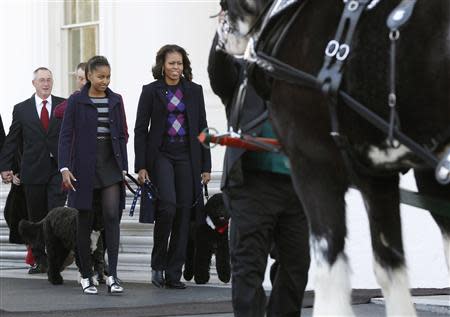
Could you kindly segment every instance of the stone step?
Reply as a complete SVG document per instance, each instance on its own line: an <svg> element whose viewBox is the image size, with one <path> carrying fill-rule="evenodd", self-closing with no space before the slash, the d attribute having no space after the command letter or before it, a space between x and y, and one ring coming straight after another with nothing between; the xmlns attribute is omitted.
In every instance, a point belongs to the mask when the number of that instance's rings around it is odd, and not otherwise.
<svg viewBox="0 0 450 317"><path fill-rule="evenodd" d="M135 218L125 218L121 220L121 230L131 230L129 229L140 231L140 230L147 231L152 231L153 229L153 224L139 223L139 218L137 217ZM0 231L3 230L7 230L9 233L9 229L7 224L5 220L4 219L0 219Z"/></svg>
<svg viewBox="0 0 450 317"><path fill-rule="evenodd" d="M123 213L121 223L121 239L119 249L119 259L118 270L123 271L135 271L150 275L151 250L153 243L153 224L143 224L139 223L139 199L135 211L133 218L129 216L129 211L134 197L132 193L127 190L126 204L126 208ZM3 213L4 206L10 186L8 185L0 184L0 269L26 268L28 266L23 262L26 254L26 249L24 245L16 244L11 244L8 242L9 232ZM220 192L220 173L213 173L211 182L208 188L209 195L211 196L216 193ZM67 269L76 270L76 266L72 265ZM215 270L211 269L211 275L215 274Z"/></svg>

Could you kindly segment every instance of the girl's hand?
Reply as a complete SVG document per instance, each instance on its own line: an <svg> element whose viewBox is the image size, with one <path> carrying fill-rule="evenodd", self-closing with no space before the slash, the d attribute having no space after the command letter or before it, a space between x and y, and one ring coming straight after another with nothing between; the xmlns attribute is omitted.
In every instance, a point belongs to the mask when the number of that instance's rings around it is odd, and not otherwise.
<svg viewBox="0 0 450 317"><path fill-rule="evenodd" d="M73 175L69 170L64 170L63 172L62 170L62 175L63 183L64 187L71 190L76 191L72 183L72 181L77 181Z"/></svg>
<svg viewBox="0 0 450 317"><path fill-rule="evenodd" d="M211 173L205 172L204 171L201 175L202 179L202 183L206 185L207 184L208 184L211 179Z"/></svg>

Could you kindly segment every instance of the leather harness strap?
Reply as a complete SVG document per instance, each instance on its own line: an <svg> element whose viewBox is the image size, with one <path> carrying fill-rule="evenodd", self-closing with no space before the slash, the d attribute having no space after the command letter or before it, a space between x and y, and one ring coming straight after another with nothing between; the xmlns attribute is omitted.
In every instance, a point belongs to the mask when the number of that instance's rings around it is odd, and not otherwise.
<svg viewBox="0 0 450 317"><path fill-rule="evenodd" d="M339 134L339 123L337 117L336 106L337 98L341 98L345 104L377 128L393 139L395 137L400 143L405 145L429 166L441 170L440 174L436 169L437 180L442 184L450 184L450 178L447 166L450 164L450 150L441 161L437 157L428 147L419 144L400 131L396 122L396 114L395 107L392 107L390 123L388 122L341 90L340 85L346 60L350 52L355 29L364 11L370 9L374 1L364 0L344 0L345 6L335 37L327 46L325 53L325 62L317 77L295 68L279 60L260 51L253 51L250 58L272 77L279 80L316 89L321 89L330 99L329 105L332 128L331 134L346 159L350 146L347 140ZM387 25L393 30L398 31L411 17L416 0L403 0L392 12L387 21ZM392 82L395 82L395 56L394 54L391 69ZM391 93L395 91L395 86L391 83ZM258 36L264 31L259 30L256 40ZM257 48L257 44L253 43L253 48ZM342 26L349 24L347 29ZM432 141L439 141L435 137ZM264 22L263 26L269 24Z"/></svg>

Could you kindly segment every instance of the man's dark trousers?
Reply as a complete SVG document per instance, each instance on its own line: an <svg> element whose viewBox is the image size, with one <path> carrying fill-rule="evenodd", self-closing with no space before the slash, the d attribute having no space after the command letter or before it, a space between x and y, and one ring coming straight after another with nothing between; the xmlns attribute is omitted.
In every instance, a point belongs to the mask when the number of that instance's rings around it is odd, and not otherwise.
<svg viewBox="0 0 450 317"><path fill-rule="evenodd" d="M307 220L300 202L295 193L289 176L267 172L254 172L244 171L244 181L243 185L226 189L224 193L226 202L231 212L230 244L232 269L232 291L234 314L238 317L249 317L264 316L266 312L266 297L262 285L264 278L267 260L273 241L275 242L279 255L279 269L276 275L272 291L267 308L267 316L300 316L304 290L307 283L307 276L310 262Z"/></svg>
<svg viewBox="0 0 450 317"><path fill-rule="evenodd" d="M60 207L65 205L66 195L62 190L62 186L60 173L58 172L51 176L47 184L24 184L23 183L28 212L28 219L34 222L38 222L44 218L47 215L48 211L56 207ZM45 246L43 237L39 237L36 242L32 246L32 251L37 263L46 266L46 259ZM52 160L54 158L48 158Z"/></svg>

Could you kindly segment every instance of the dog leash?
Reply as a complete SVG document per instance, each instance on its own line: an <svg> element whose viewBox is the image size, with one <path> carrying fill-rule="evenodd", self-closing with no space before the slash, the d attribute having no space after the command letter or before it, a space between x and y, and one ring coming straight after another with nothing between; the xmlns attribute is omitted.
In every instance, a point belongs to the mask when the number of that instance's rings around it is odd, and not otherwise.
<svg viewBox="0 0 450 317"><path fill-rule="evenodd" d="M202 199L203 194L201 191L192 205L191 208L195 207L199 203L200 199ZM205 197L208 202L209 198L209 197L207 184L203 184L204 192Z"/></svg>
<svg viewBox="0 0 450 317"><path fill-rule="evenodd" d="M204 190L204 194L207 201L209 200L209 197L208 188L207 184L203 184Z"/></svg>
<svg viewBox="0 0 450 317"><path fill-rule="evenodd" d="M134 177L127 173L126 176L131 180L138 186L136 190L133 190L129 183L126 180L125 183L127 187L134 195L133 201L130 210L129 215L131 218L134 214L134 213L138 198L142 195L142 188L145 187L147 188L147 194L148 198L152 201L154 196L157 196L157 189L150 180L146 179L142 187Z"/></svg>
<svg viewBox="0 0 450 317"><path fill-rule="evenodd" d="M132 204L130 210L129 215L131 218L134 214L134 211L136 206L137 200L141 195L142 192L142 188L145 187L149 190L147 190L147 195L151 202L153 200L153 196L151 193L152 190L156 190L154 186L149 180L145 180L144 184L143 185L138 187L134 196Z"/></svg>
<svg viewBox="0 0 450 317"><path fill-rule="evenodd" d="M131 218L134 214L138 198L142 195L142 188L144 185L147 189L147 193L148 197L151 201L155 199L160 199L158 193L156 186L149 180L145 180L144 184L141 186L135 178L131 175L127 173L126 176L138 186L135 191L126 180L124 182L127 187L134 195L133 201L130 210L129 215ZM193 204L189 208L193 208L198 205L198 204L202 198L203 194L204 193L200 192ZM206 200L209 200L209 196L207 184L203 184L204 191ZM180 208L185 207L184 205L175 204L175 208Z"/></svg>

